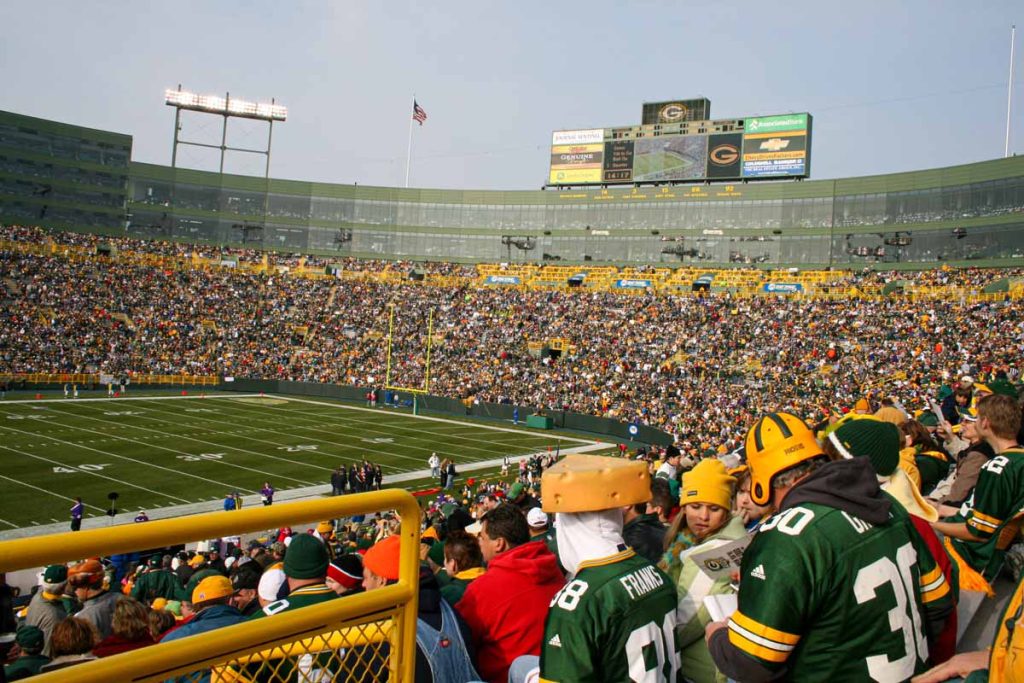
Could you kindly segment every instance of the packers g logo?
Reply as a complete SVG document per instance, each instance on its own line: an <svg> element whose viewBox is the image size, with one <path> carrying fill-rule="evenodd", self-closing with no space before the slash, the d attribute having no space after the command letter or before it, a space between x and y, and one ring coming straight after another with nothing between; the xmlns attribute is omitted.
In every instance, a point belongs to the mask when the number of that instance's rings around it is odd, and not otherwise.
<svg viewBox="0 0 1024 683"><path fill-rule="evenodd" d="M670 103L663 106L659 111L659 119L664 122L671 123L682 121L685 117L688 111L686 106L680 103Z"/></svg>
<svg viewBox="0 0 1024 683"><path fill-rule="evenodd" d="M736 162L739 158L739 150L736 145L728 144L722 144L713 148L709 153L709 160L714 164L720 166L727 166Z"/></svg>

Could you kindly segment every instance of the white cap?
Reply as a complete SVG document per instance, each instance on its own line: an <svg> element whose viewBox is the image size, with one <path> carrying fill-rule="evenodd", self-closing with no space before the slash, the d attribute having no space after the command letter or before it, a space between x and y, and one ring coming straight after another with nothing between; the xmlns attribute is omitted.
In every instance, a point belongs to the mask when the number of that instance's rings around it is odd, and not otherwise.
<svg viewBox="0 0 1024 683"><path fill-rule="evenodd" d="M529 526L533 528L538 528L547 526L549 521L547 514L543 512L540 508L534 507L529 510L526 517Z"/></svg>
<svg viewBox="0 0 1024 683"><path fill-rule="evenodd" d="M258 593L259 597L266 601L272 602L277 600L278 592L286 577L282 569L268 569L261 575L258 587Z"/></svg>

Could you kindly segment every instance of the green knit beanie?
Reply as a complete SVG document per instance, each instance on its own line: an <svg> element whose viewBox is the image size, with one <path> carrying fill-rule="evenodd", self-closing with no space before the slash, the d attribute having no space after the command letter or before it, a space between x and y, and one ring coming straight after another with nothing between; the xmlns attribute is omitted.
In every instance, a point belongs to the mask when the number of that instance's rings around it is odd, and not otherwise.
<svg viewBox="0 0 1024 683"><path fill-rule="evenodd" d="M847 421L830 434L828 438L844 457L867 457L876 473L881 476L890 476L898 469L901 438L899 429L893 424L870 417L863 417Z"/></svg>
<svg viewBox="0 0 1024 683"><path fill-rule="evenodd" d="M307 579L322 578L326 576L329 559L327 549L320 540L309 534L300 534L293 537L287 549L284 560L284 572L287 577L297 579Z"/></svg>
<svg viewBox="0 0 1024 683"><path fill-rule="evenodd" d="M444 543L437 541L430 548L428 552L428 557L436 564L441 567L443 567L445 562L444 549Z"/></svg>

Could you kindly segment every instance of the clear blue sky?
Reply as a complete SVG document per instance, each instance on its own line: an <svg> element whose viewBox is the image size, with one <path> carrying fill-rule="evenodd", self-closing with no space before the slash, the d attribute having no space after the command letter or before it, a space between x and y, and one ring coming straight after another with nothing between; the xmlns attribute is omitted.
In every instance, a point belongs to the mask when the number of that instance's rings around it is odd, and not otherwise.
<svg viewBox="0 0 1024 683"><path fill-rule="evenodd" d="M814 114L813 177L834 178L952 165L1003 156L1010 24L1019 25L1012 149L1024 154L1024 3L1019 0L791 0L783 2L665 0L660 2L516 2L351 2L308 0L230 2L125 0L5 0L0 6L0 109L133 134L135 160L168 164L174 111L163 105L163 89L181 84L188 90L261 100L273 97L290 108L289 121L274 128L274 177L374 185L402 185L413 92L430 117L414 131L411 186L486 189L533 189L545 182L551 130L639 123L641 102L700 95L711 98L713 119L806 110ZM208 141L219 136L219 121L194 115L185 121L184 136ZM230 142L258 148L265 134L256 124L243 122ZM182 166L216 168L209 153L192 149L181 154ZM262 175L261 160L236 156L228 170Z"/></svg>

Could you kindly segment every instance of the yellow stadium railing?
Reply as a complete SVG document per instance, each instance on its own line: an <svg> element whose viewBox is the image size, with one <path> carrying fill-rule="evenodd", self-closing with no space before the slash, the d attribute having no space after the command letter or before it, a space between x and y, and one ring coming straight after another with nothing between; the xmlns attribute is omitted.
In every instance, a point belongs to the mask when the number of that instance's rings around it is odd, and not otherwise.
<svg viewBox="0 0 1024 683"><path fill-rule="evenodd" d="M398 582L381 588L252 621L86 663L32 678L42 683L73 680L77 683L108 683L112 681L158 681L195 672L210 672L213 681L301 680L305 665L317 667L310 680L347 680L346 664L378 667L368 672L373 680L412 681L415 660L419 555L419 506L407 491L394 489L228 512L220 512L137 524L13 540L0 543L0 572L9 572L76 560L246 533L384 510L395 510L400 518L400 566ZM385 642L389 645L386 656L380 649Z"/></svg>

